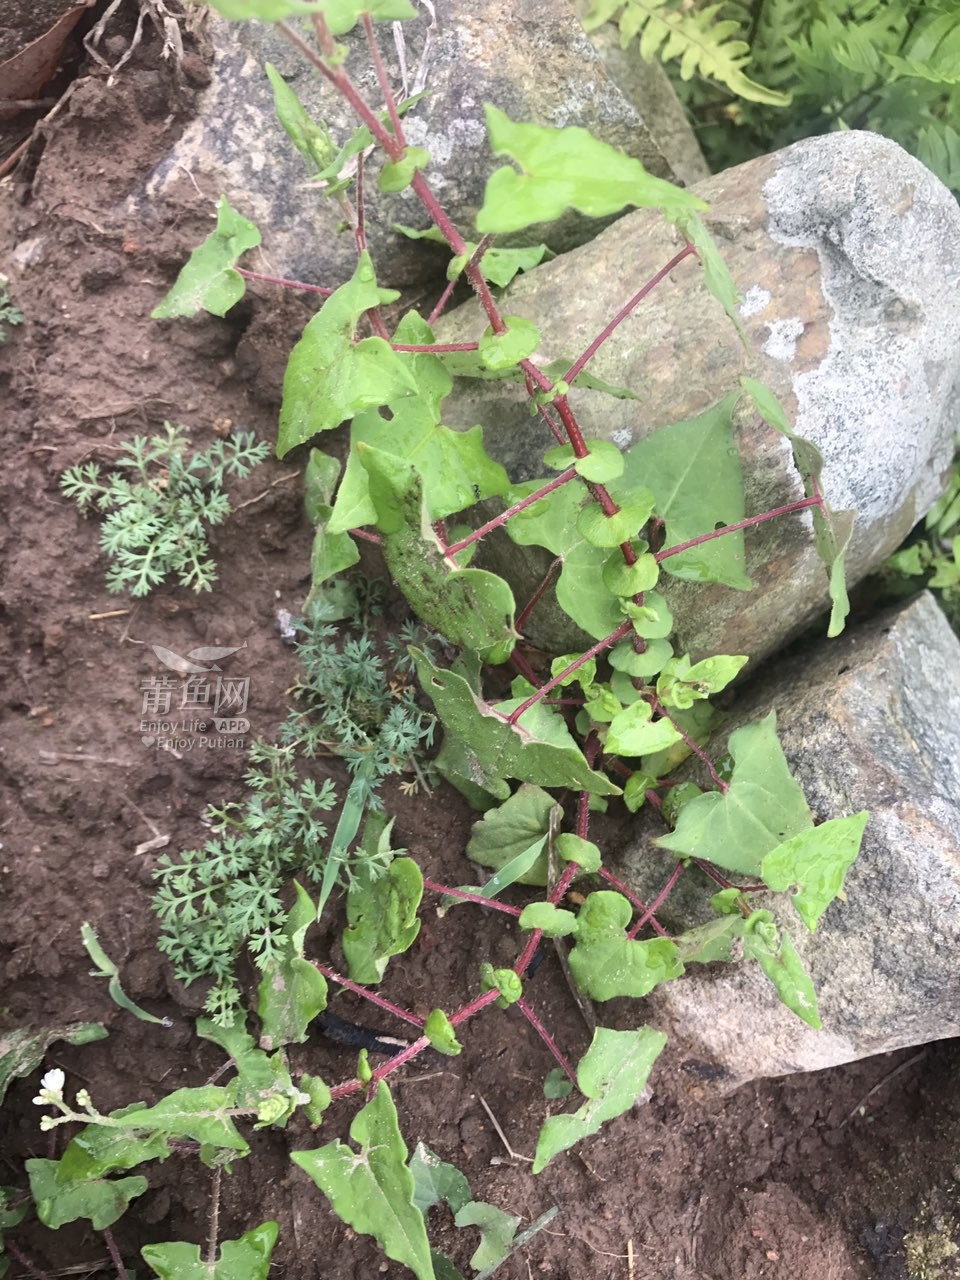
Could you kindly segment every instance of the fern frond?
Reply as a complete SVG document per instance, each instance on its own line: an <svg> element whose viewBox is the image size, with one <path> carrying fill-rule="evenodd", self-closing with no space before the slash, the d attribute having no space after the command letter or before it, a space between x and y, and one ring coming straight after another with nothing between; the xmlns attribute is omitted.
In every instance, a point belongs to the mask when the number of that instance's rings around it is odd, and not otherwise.
<svg viewBox="0 0 960 1280"><path fill-rule="evenodd" d="M894 53L883 53L884 58L898 74L920 78L936 84L953 85L960 83L960 9L953 12L941 14L920 25L912 34L905 56Z"/></svg>
<svg viewBox="0 0 960 1280"><path fill-rule="evenodd" d="M590 30L613 18L618 11L622 47L626 48L634 38L638 40L641 56L650 63L657 56L664 62L679 60L679 75L687 81L695 74L719 82L743 99L772 106L787 106L791 100L789 94L767 88L751 80L743 70L749 62L749 47L743 37L744 33L737 20L717 18L724 5L714 4L700 10L684 10L667 7L669 0L623 0L615 4L605 0L597 0L584 20L585 29Z"/></svg>
<svg viewBox="0 0 960 1280"><path fill-rule="evenodd" d="M950 125L942 121L929 124L919 131L917 143L918 158L952 190L960 195L960 134Z"/></svg>

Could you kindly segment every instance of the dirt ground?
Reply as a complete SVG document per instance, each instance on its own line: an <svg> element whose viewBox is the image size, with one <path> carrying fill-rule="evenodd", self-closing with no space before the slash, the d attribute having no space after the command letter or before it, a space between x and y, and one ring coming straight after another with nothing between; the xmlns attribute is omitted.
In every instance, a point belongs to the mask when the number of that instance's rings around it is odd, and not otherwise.
<svg viewBox="0 0 960 1280"><path fill-rule="evenodd" d="M183 204L149 233L122 214L124 198L184 125L204 70L194 49L188 77L177 86L148 24L143 44L114 83L85 61L69 102L0 188L0 264L27 319L0 350L4 443L0 480L0 717L0 974L0 1029L96 1018L110 1028L109 1039L80 1048L54 1044L46 1058L105 1110L209 1079L223 1055L191 1029L203 992L177 983L154 945L150 874L160 853L134 851L159 833L171 837L167 852L196 846L204 805L241 797L245 752L229 746L165 752L140 733L143 686L161 670L150 647L244 646L229 671L249 678L251 733L271 739L284 715L297 661L274 628L277 609L299 610L308 582L310 532L302 512L301 459L267 463L237 489L240 510L213 538L221 580L210 595L165 587L138 604L106 593L96 526L60 495L57 477L80 460L112 461L119 441L179 420L203 446L223 418L273 442L284 358L311 310L304 300L257 287L229 318L159 326L148 317L187 253L210 229L210 193L181 184ZM960 1216L960 1046L947 1042L713 1097L675 1045L653 1071L651 1100L532 1177L526 1162L509 1158L479 1099L487 1101L515 1151L531 1156L545 1107L539 1084L553 1062L520 1016L487 1011L458 1059L421 1059L394 1078L401 1125L410 1148L420 1138L467 1173L476 1194L529 1221L556 1204L559 1216L499 1273L506 1280L543 1275L572 1280L906 1280L905 1235L931 1238L923 1280L960 1275L956 1261L931 1261ZM224 1179L220 1237L230 1238L271 1217L281 1222L273 1275L304 1280L408 1274L340 1223L286 1151L345 1136L354 1107L341 1103L317 1136L303 1123L252 1135L253 1154ZM411 957L389 970L385 993L413 1007L455 1007L475 991L478 962L510 963L516 942L499 918L464 906L441 922L428 913ZM145 1242L206 1239L211 1177L195 1158L175 1156L149 1170L150 1189L114 1228L121 1254L132 1268ZM388 794L400 842L439 880L462 883L471 813L456 793L441 787L432 800ZM28 1219L10 1238L46 1275L114 1276L101 1235L77 1225L52 1232ZM0 1115L0 1184L24 1186L22 1159L61 1151L65 1132L39 1133L35 1077L14 1086ZM78 931L82 920L93 922L133 998L174 1019L170 1029L143 1024L120 1012L90 973ZM582 1054L589 1035L554 959L529 986L541 1015L571 1056ZM291 1051L292 1064L334 1081L353 1075L353 1053L318 1036ZM436 1241L464 1268L473 1246L438 1217ZM25 136L21 121L8 124L0 160ZM336 1011L355 1016L355 997L338 996Z"/></svg>

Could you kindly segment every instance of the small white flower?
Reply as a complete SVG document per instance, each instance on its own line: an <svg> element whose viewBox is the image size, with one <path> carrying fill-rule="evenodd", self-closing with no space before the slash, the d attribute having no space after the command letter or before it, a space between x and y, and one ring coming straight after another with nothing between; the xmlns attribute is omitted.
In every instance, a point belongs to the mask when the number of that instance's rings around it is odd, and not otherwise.
<svg viewBox="0 0 960 1280"><path fill-rule="evenodd" d="M85 1109L90 1109L92 1102L89 1092L85 1089L80 1089L77 1094L76 1099L77 1104Z"/></svg>
<svg viewBox="0 0 960 1280"><path fill-rule="evenodd" d="M46 1132L56 1127L58 1122L56 1118L48 1115L41 1117L39 1127L42 1132Z"/></svg>
<svg viewBox="0 0 960 1280"><path fill-rule="evenodd" d="M62 1101L63 1090L65 1082L65 1073L60 1068L53 1068L45 1073L40 1082L40 1094L32 1100L36 1105L45 1106L57 1103Z"/></svg>

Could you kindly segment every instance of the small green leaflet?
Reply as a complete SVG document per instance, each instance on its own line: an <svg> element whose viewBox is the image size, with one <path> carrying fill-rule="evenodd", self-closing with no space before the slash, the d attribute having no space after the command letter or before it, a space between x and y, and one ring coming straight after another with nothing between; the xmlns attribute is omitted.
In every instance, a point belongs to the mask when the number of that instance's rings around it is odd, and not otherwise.
<svg viewBox="0 0 960 1280"><path fill-rule="evenodd" d="M86 1022L61 1024L32 1030L18 1028L0 1032L0 1103L13 1079L28 1075L40 1065L49 1046L59 1039L71 1044L80 1045L106 1038L108 1032L102 1024Z"/></svg>
<svg viewBox="0 0 960 1280"><path fill-rule="evenodd" d="M835 512L824 502L824 508L812 507L815 548L829 575L829 587L832 609L827 635L832 638L842 633L850 609L845 582L844 556L852 534L856 513L850 510ZM803 480L805 496L810 497L822 493L821 482L823 458L818 446L792 432L781 402L769 389L754 379L743 376L741 385L765 421L789 440L793 453L794 462Z"/></svg>
<svg viewBox="0 0 960 1280"><path fill-rule="evenodd" d="M733 439L732 413L737 397L733 394L696 417L660 429L631 447L625 454L626 473L610 493L619 502L619 484L646 485L654 492L656 511L666 523L665 546L677 545L745 518L742 470ZM717 582L745 591L753 585L745 572L743 531L735 531L662 561L662 569L676 577L699 582Z"/></svg>
<svg viewBox="0 0 960 1280"><path fill-rule="evenodd" d="M416 12L407 0L209 0L210 6L229 19L240 20L280 21L292 16L322 12L332 35L341 35L349 32L365 11L375 20L405 20L416 16Z"/></svg>
<svg viewBox="0 0 960 1280"><path fill-rule="evenodd" d="M685 965L691 963L707 963L732 960L732 944L744 933L745 921L737 914L729 914L689 929L675 939L681 960Z"/></svg>
<svg viewBox="0 0 960 1280"><path fill-rule="evenodd" d="M644 1027L630 1032L597 1027L590 1047L578 1065L577 1074L578 1086L587 1100L575 1113L550 1117L543 1125L539 1136L533 1170L535 1174L541 1171L553 1157L586 1137L598 1132L603 1123L628 1111L643 1093L652 1067L668 1039L663 1033Z"/></svg>
<svg viewBox="0 0 960 1280"><path fill-rule="evenodd" d="M498 1008L505 1008L517 1002L523 995L522 979L513 969L503 968L495 968L490 962L484 962L480 967L481 987L483 991L497 990L501 998L496 1002Z"/></svg>
<svg viewBox="0 0 960 1280"><path fill-rule="evenodd" d="M455 1029L443 1010L438 1008L433 1010L426 1020L424 1027L424 1033L429 1039L432 1047L437 1051L448 1056L457 1056L462 1052L462 1046L456 1036Z"/></svg>
<svg viewBox="0 0 960 1280"><path fill-rule="evenodd" d="M428 353L402 356L415 379L418 393L389 401L390 421L373 409L357 415L352 424L350 454L329 527L333 534L376 522L376 509L370 496L368 476L357 451L361 443L405 460L415 467L423 483L425 503L431 520L443 519L482 500L505 493L510 483L506 470L487 455L483 446L483 429L478 425L462 433L443 426L440 419L441 404L452 388L452 378L439 358ZM416 313L408 313L396 330L394 342L423 346L434 341L434 334Z"/></svg>
<svg viewBox="0 0 960 1280"><path fill-rule="evenodd" d="M822 1029L814 987L790 938L785 934L780 938L772 912L758 910L745 924L743 939L745 957L756 959L764 973L774 986L782 1002L802 1020L814 1029Z"/></svg>
<svg viewBox="0 0 960 1280"><path fill-rule="evenodd" d="M354 341L357 324L365 311L398 298L397 292L378 288L369 252L362 253L352 278L326 299L320 311L308 323L290 355L284 379L277 449L280 458L321 431L331 430L360 411L384 405L396 397L416 392L417 387L411 368L380 336Z"/></svg>
<svg viewBox="0 0 960 1280"><path fill-rule="evenodd" d="M554 256L546 244L521 248L488 248L480 261L480 271L487 280L499 287L506 287L520 271L527 271ZM411 239L423 239L447 245L446 237L434 226L421 230L402 224L394 224L394 229ZM460 276L478 248L478 243L466 242L465 252L452 258L447 271L448 280L455 280Z"/></svg>
<svg viewBox="0 0 960 1280"><path fill-rule="evenodd" d="M637 701L613 717L607 732L605 747L607 751L634 757L638 757L663 750L682 740L680 734L670 720L664 717L656 721L652 720L652 710L647 702Z"/></svg>
<svg viewBox="0 0 960 1280"><path fill-rule="evenodd" d="M414 146L407 146L399 159L392 161L388 160L382 167L379 178L379 188L381 192L388 193L400 192L410 185L417 171L427 167L430 162L430 155L425 149Z"/></svg>
<svg viewBox="0 0 960 1280"><path fill-rule="evenodd" d="M747 343L740 316L739 307L741 296L713 239L703 222L694 212L674 218L675 224L688 241L695 247L703 269L705 282L709 291L721 305L734 326L745 347Z"/></svg>
<svg viewBox="0 0 960 1280"><path fill-rule="evenodd" d="M676 945L670 939L657 937L646 941L628 940L624 931L632 915L631 904L622 894L602 889L588 895L578 914L575 944L568 956L568 962L578 988L584 994L595 1000L604 1001L620 996L643 997L662 982L678 977L683 971Z"/></svg>
<svg viewBox="0 0 960 1280"><path fill-rule="evenodd" d="M443 1201L454 1215L473 1199L469 1184L465 1176L454 1166L443 1161L422 1142L418 1142L409 1163L409 1168L414 1180L413 1202L421 1214Z"/></svg>
<svg viewBox="0 0 960 1280"><path fill-rule="evenodd" d="M583 478L596 483L607 483L618 478L624 471L624 460L621 450L612 442L601 440L587 441L588 454L582 458L576 456L571 445L558 446L544 455L544 463L556 471L563 471L572 465Z"/></svg>
<svg viewBox="0 0 960 1280"><path fill-rule="evenodd" d="M374 1235L387 1256L410 1268L420 1280L434 1280L434 1273L423 1215L413 1202L414 1178L407 1166L407 1150L399 1129L395 1107L386 1083L380 1080L374 1098L355 1117L350 1128L350 1136L360 1149L359 1153L338 1141L315 1150L293 1152L290 1158L306 1172L329 1199L338 1218L361 1234Z"/></svg>
<svg viewBox="0 0 960 1280"><path fill-rule="evenodd" d="M483 866L499 871L519 857L532 853L533 860L528 870L517 876L516 883L545 887L547 880L547 857L546 844L551 821L559 809L556 800L540 787L525 783L499 807L489 810L482 819L474 823L466 851L467 857Z"/></svg>
<svg viewBox="0 0 960 1280"><path fill-rule="evenodd" d="M109 959L97 939L96 933L90 923L84 922L81 926L81 937L85 950L97 969L91 972L91 976L109 978L108 991L111 998L118 1006L142 1021L167 1027L172 1026L172 1020L168 1018L161 1018L143 1009L127 996L119 982L119 970L115 963Z"/></svg>
<svg viewBox="0 0 960 1280"><path fill-rule="evenodd" d="M591 217L604 217L628 206L660 208L668 217L708 207L689 193L649 174L641 163L592 136L587 130L577 127L558 129L512 122L506 114L490 104L484 104L491 147L496 155L508 155L520 167L521 173L506 165L495 171L487 183L483 204L475 221L480 234L512 232L560 217L569 206Z"/></svg>
<svg viewBox="0 0 960 1280"><path fill-rule="evenodd" d="M729 738L729 750L735 763L728 791L711 791L695 797L682 809L675 831L654 841L657 845L678 854L702 858L730 871L758 876L764 857L788 839L812 828L812 819L803 792L791 774L776 732L776 714L772 712L762 721L736 730Z"/></svg>
<svg viewBox="0 0 960 1280"><path fill-rule="evenodd" d="M395 857L384 874L375 877L367 866L360 866L347 894L347 927L342 934L342 947L348 963L350 979L359 983L377 983L382 980L389 958L408 950L421 930L417 912L423 893L423 876L416 862L408 857Z"/></svg>
<svg viewBox="0 0 960 1280"><path fill-rule="evenodd" d="M498 1267L512 1252L514 1238L521 1219L506 1213L495 1206L484 1202L472 1201L456 1212L454 1221L457 1228L478 1227L481 1234L481 1243L470 1258L470 1266L476 1270Z"/></svg>
<svg viewBox="0 0 960 1280"><path fill-rule="evenodd" d="M316 906L299 883L295 882L296 898L283 926L283 937L274 954L262 967L263 976L259 984L257 1012L261 1022L261 1047L270 1052L286 1044L305 1042L309 1024L327 1005L327 982L316 966L304 958L304 941L307 930L316 920Z"/></svg>
<svg viewBox="0 0 960 1280"><path fill-rule="evenodd" d="M506 316L502 318L506 329L498 334L489 326L480 337L478 350L481 361L490 370L497 371L514 367L535 353L540 341L540 332L533 323L523 317Z"/></svg>
<svg viewBox="0 0 960 1280"><path fill-rule="evenodd" d="M574 622L595 639L603 639L624 621L617 597L599 589L602 579L602 568L610 552L591 543L578 525L584 495L581 486L572 482L552 492L540 502L535 503L508 521L505 527L510 538L520 546L536 545L545 547L563 562L555 587L557 602ZM545 481L539 480L516 486L507 494L505 501L512 504L542 487ZM628 537L637 532L633 527Z"/></svg>
<svg viewBox="0 0 960 1280"><path fill-rule="evenodd" d="M151 313L151 318L156 320L192 316L202 310L221 317L244 296L245 282L234 268L236 262L245 252L261 244L261 235L256 226L232 209L226 198L221 196L217 203L217 226L215 231L193 251L167 295Z"/></svg>
<svg viewBox="0 0 960 1280"><path fill-rule="evenodd" d="M419 650L411 649L423 688L433 702L441 719L448 731L469 745L469 751L498 777L529 781L551 787L569 787L599 795L617 795L621 792L606 776L591 769L560 717L539 703L530 708L518 725L510 725L488 704L475 695L466 680L452 671L437 669ZM506 713L512 704L504 703L500 709Z"/></svg>
<svg viewBox="0 0 960 1280"><path fill-rule="evenodd" d="M145 1193L149 1185L147 1179L139 1175L112 1180L104 1178L90 1177L77 1180L61 1180L58 1176L59 1162L45 1159L29 1159L25 1164L39 1220L47 1227L55 1229L81 1218L88 1219L96 1230L103 1230L113 1225L125 1212L132 1200Z"/></svg>
<svg viewBox="0 0 960 1280"><path fill-rule="evenodd" d="M219 1259L208 1262L202 1261L200 1246L183 1242L176 1242L148 1245L141 1249L142 1257L161 1280L267 1280L272 1253L279 1231L279 1224L274 1221L268 1221L246 1233L237 1240L221 1242Z"/></svg>
<svg viewBox="0 0 960 1280"><path fill-rule="evenodd" d="M563 937L577 931L577 919L574 913L557 907L550 902L535 902L527 905L523 910L518 921L520 928L526 930L540 930L548 937Z"/></svg>
<svg viewBox="0 0 960 1280"><path fill-rule="evenodd" d="M659 676L657 683L657 695L664 705L687 711L693 704L723 690L736 676L749 660L748 656L719 655L691 664L688 654L672 659L666 663Z"/></svg>
<svg viewBox="0 0 960 1280"><path fill-rule="evenodd" d="M484 570L457 567L442 552L440 544L431 527L424 506L422 482L414 467L402 459L364 445L358 445L360 459L366 469L383 541L384 557L393 578L420 620L439 631L450 643L478 653L483 660L495 665L508 659L518 637L514 626L515 604L511 589L503 579Z"/></svg>
<svg viewBox="0 0 960 1280"><path fill-rule="evenodd" d="M814 932L825 910L841 891L845 874L857 857L869 814L864 811L848 817L829 820L786 841L764 857L760 869L761 879L774 891L785 891L797 885L792 897L793 905L809 930Z"/></svg>
<svg viewBox="0 0 960 1280"><path fill-rule="evenodd" d="M562 833L555 840L556 853L562 861L575 862L586 874L595 874L601 869L602 857L598 845L573 833Z"/></svg>
<svg viewBox="0 0 960 1280"><path fill-rule="evenodd" d="M543 1090L545 1098L549 1100L555 1100L568 1097L572 1091L573 1084L562 1068L557 1067L548 1072L544 1082Z"/></svg>
<svg viewBox="0 0 960 1280"><path fill-rule="evenodd" d="M336 153L330 134L325 125L313 121L295 92L273 65L266 63L264 68L273 90L275 111L280 123L296 148L304 158L311 173L317 173L330 163Z"/></svg>

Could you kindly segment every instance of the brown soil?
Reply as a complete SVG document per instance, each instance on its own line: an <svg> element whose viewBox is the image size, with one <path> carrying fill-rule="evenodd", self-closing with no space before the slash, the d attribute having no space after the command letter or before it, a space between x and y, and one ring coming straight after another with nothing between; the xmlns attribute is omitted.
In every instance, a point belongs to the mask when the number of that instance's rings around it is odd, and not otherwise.
<svg viewBox="0 0 960 1280"><path fill-rule="evenodd" d="M183 183L183 206L148 232L122 215L123 199L190 115L190 87L176 86L149 29L144 44L112 86L90 68L48 135L0 192L3 266L27 321L0 350L5 436L2 484L2 857L0 895L1 1028L97 1018L111 1029L108 1040L78 1049L55 1044L47 1056L107 1109L209 1079L223 1055L191 1030L202 993L178 985L154 944L150 873L160 853L134 851L159 831L174 852L204 839L203 806L242 795L243 750L227 747L169 753L142 742L141 684L160 670L149 646L247 645L230 668L250 677L250 732L270 738L283 717L297 662L273 626L278 607L297 613L307 583L310 539L295 465L268 463L239 488L243 509L213 538L221 581L209 596L162 588L140 604L106 594L96 527L58 493L58 475L79 459L111 460L120 439L182 420L203 445L225 417L272 441L284 358L310 310L302 300L258 291L229 317L160 327L147 318L188 249L210 230L210 203ZM462 1058L422 1060L398 1074L395 1093L408 1146L420 1139L466 1171L477 1195L529 1220L556 1204L559 1217L499 1273L507 1280L543 1275L624 1280L841 1280L906 1278L904 1233L929 1229L956 1204L960 1129L956 1043L933 1045L817 1074L764 1082L717 1101L674 1049L654 1071L651 1100L533 1178L525 1162L509 1159L479 1100L486 1099L515 1150L530 1156L545 1106L539 1086L552 1061L521 1017L489 1011L471 1029ZM321 1136L300 1123L252 1135L253 1153L224 1180L221 1237L229 1238L272 1216L282 1225L273 1273L299 1280L404 1274L339 1222L286 1152L346 1134L353 1105L335 1106ZM478 962L510 963L516 940L501 919L464 906L440 922L428 914L410 960L391 966L386 991L411 1007L455 1007L475 992ZM132 1267L144 1242L206 1239L211 1175L193 1158L176 1156L149 1171L151 1189L114 1229L123 1258ZM388 796L400 839L435 878L462 883L470 813L456 794L442 788L432 800ZM11 1089L0 1122L0 1183L23 1186L22 1158L57 1155L64 1137L37 1129L36 1075ZM76 1225L54 1233L29 1220L11 1235L20 1250L51 1276L83 1262L88 1276L112 1275L102 1236ZM141 1024L119 1011L90 971L78 935L81 920L93 921L133 997L174 1020L171 1029ZM529 987L542 1017L571 1055L583 1053L589 1034L552 959ZM353 1054L317 1036L291 1053L293 1065L333 1081L353 1075ZM438 1221L436 1243L465 1267L474 1241L456 1241L451 1224ZM354 997L337 997L337 1011L357 1017Z"/></svg>

